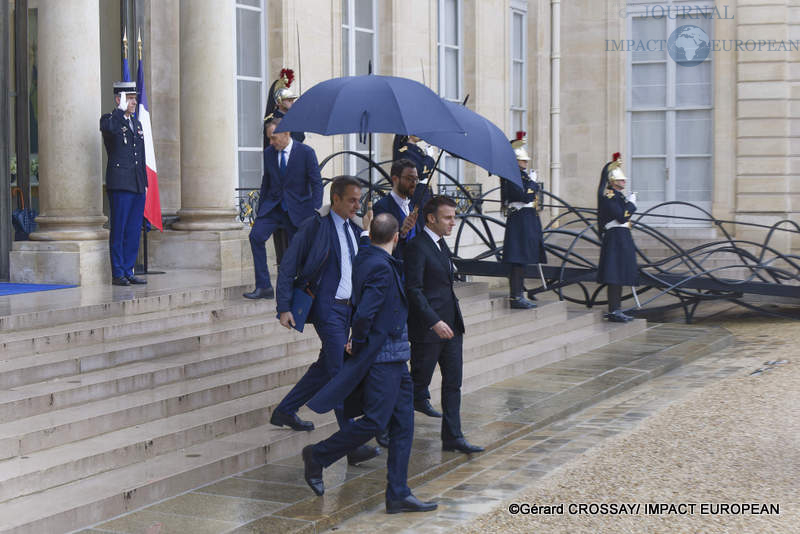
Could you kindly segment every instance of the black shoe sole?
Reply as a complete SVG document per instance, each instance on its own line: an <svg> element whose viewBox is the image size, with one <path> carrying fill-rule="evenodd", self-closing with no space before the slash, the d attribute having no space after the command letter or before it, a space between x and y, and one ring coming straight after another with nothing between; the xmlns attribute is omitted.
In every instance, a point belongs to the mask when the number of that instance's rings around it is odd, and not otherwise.
<svg viewBox="0 0 800 534"><path fill-rule="evenodd" d="M414 508L412 509L408 508L394 509L391 510L387 508L386 511L387 514L410 513L421 512L428 512L436 510L439 506L433 506L433 507L425 509Z"/></svg>

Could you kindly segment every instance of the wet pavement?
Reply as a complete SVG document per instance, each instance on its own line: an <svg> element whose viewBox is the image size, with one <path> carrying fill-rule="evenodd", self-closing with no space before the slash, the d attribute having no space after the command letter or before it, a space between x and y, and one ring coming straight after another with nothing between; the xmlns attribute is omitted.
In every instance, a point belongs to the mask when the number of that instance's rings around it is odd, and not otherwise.
<svg viewBox="0 0 800 534"><path fill-rule="evenodd" d="M299 454L216 482L94 526L80 533L140 534L160 523L159 533L311 533L334 529L340 532L448 532L503 503L543 475L584 453L607 437L630 430L649 415L691 391L742 369L735 349L729 347L733 337L722 328L678 325L656 325L640 334L587 353L548 365L463 396L462 425L467 440L487 448L485 453L471 456L441 451L438 420L416 414L414 445L409 470L409 484L417 497L439 501L439 510L430 513L387 515L383 509L386 454L354 468L342 460L324 471L326 493L321 499L314 496L303 480Z"/></svg>

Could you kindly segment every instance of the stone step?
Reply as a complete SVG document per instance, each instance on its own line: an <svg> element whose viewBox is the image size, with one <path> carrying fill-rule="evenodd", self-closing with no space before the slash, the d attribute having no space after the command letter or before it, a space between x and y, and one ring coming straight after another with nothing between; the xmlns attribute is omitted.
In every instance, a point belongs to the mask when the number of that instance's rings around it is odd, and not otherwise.
<svg viewBox="0 0 800 534"><path fill-rule="evenodd" d="M228 475L288 456L296 456L303 445L327 437L334 424L322 422L315 414L315 422L321 423L312 434L283 431L267 426L260 426L143 461L136 464L91 476L85 479L7 501L0 509L0 533L61 532L96 523L104 519L208 483ZM621 391L681 363L679 358L692 359L708 352L708 343L691 341L674 347L673 356L664 351L664 358L654 364L642 358L642 363L628 362L618 364L629 368L631 378L599 387L602 376L587 382L587 394L570 391L582 386L570 387L562 393L556 393L536 404L524 407L505 419L513 422L490 421L476 434L481 436L481 444L491 450L508 441L585 407L595 401ZM382 484L371 484L368 492L357 490L358 496L341 503L335 498L348 488L355 489L359 482L353 480L329 488L324 499L316 499L306 488L299 486L297 502L280 514L287 517L300 512L299 507L310 508L308 519L314 521L325 516L326 525L315 529L323 530L369 506L377 505L383 498ZM424 461L416 462L409 479L412 488L471 459L467 456L449 453L430 454ZM720 348L724 345L720 339L716 344ZM334 522L328 515L332 513L336 515ZM276 432L282 432L281 437L274 437ZM324 506L328 513L316 508ZM376 463L378 471L382 464Z"/></svg>
<svg viewBox="0 0 800 534"><path fill-rule="evenodd" d="M313 335L300 336L293 332L280 331L263 340L260 336L253 340L220 346L204 347L199 351L192 351L139 361L98 370L15 387L0 396L0 414L9 419L34 415L84 402L154 387L189 378L193 378L234 368L249 365L320 347ZM471 332L480 333L496 328L495 322L500 321L507 326L516 325L528 319L504 307L504 299L483 300L494 308L483 314L465 317ZM556 310L560 305L549 305ZM20 374L27 369L19 369Z"/></svg>
<svg viewBox="0 0 800 534"><path fill-rule="evenodd" d="M253 359L260 362L225 370L206 368L203 376L192 376L205 364L192 353L178 355L172 360L165 358L96 373L92 378L105 381L106 392L89 384L73 385L66 381L58 381L68 388L59 392L45 391L31 397L28 391L14 393L17 397L0 406L9 415L18 419L0 425L0 459L59 445L146 421L172 413L193 409L193 403L208 403L210 398L227 400L228 396L240 392L244 395L286 383L290 376L296 382L316 358L319 344L315 336L309 335L287 345L274 344L270 347L263 347L263 342L255 341L248 345L207 349L204 353L211 362L225 359L240 364ZM565 320L563 303L555 302L530 311L497 310L507 327L482 336L466 337L464 352L464 360L489 354L523 343L537 333ZM139 390L120 392L119 383L128 383L127 379L118 376L137 372L126 387L131 390L138 384ZM176 369L171 382L159 386L154 383L158 378L169 379L169 369ZM487 316L475 329L481 330L498 319ZM72 402L71 406L58 406L63 402ZM40 412L29 416L21 415L33 411ZM141 367L151 366L146 374Z"/></svg>
<svg viewBox="0 0 800 534"><path fill-rule="evenodd" d="M240 299L236 301L228 300L220 301L183 308L179 310L163 310L122 317L109 317L99 320L78 322L31 330L16 331L0 335L0 353L5 359L57 351L67 348L119 341L128 338L139 338L169 330L204 325L258 315L274 315L275 306L274 301Z"/></svg>

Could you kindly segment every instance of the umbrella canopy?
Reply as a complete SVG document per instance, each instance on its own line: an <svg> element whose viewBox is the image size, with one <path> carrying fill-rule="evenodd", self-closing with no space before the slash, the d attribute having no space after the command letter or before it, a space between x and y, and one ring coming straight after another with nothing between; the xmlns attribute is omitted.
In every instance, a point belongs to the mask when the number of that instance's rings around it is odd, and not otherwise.
<svg viewBox="0 0 800 534"><path fill-rule="evenodd" d="M387 133L415 135L419 132L464 132L465 128L456 120L450 107L435 93L421 83L409 79L389 76L365 75L331 79L314 85L296 100L275 131L308 131L324 135L347 134Z"/></svg>
<svg viewBox="0 0 800 534"><path fill-rule="evenodd" d="M462 159L469 161L502 178L522 187L520 171L513 148L502 131L489 120L462 105L442 100L460 124L464 126L466 133L418 130L415 135L433 145L437 146Z"/></svg>

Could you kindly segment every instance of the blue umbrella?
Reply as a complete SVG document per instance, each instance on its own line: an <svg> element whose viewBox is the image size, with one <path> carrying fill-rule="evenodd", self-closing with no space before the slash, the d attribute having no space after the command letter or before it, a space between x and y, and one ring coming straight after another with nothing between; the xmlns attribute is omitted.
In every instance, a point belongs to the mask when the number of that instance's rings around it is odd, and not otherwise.
<svg viewBox="0 0 800 534"><path fill-rule="evenodd" d="M522 184L519 168L514 151L505 135L499 128L486 118L457 103L443 101L450 111L465 129L466 133L418 130L416 135L431 144L441 148L458 157L480 166L489 172L509 181L522 188Z"/></svg>
<svg viewBox="0 0 800 534"><path fill-rule="evenodd" d="M455 118L452 111L438 95L422 84L410 79L372 74L331 79L316 84L297 99L283 119L275 132L292 131L307 131L327 135L358 133L364 135L368 133L389 133L410 135L419 132L465 132L464 128Z"/></svg>
<svg viewBox="0 0 800 534"><path fill-rule="evenodd" d="M358 133L363 143L368 133L389 133L410 135L420 131L439 132L449 131L463 133L464 129L455 118L451 110L438 95L421 83L405 78L369 74L365 75L330 79L316 84L297 99L278 126L275 132L294 131L307 131L326 135ZM367 199L372 197L372 139L370 135L369 140L369 190Z"/></svg>

